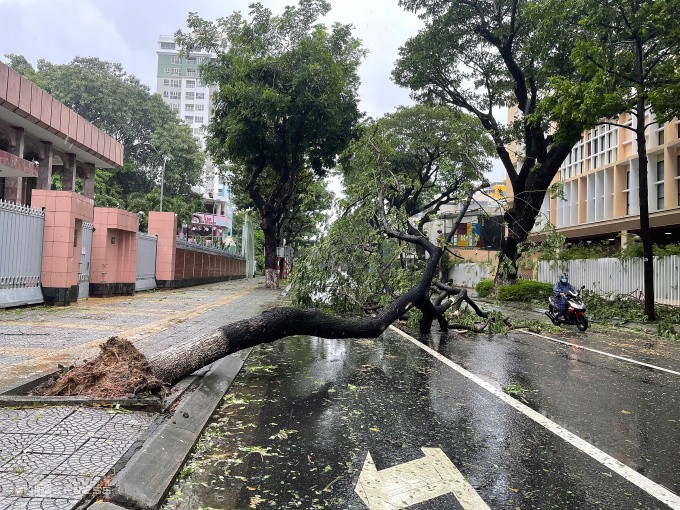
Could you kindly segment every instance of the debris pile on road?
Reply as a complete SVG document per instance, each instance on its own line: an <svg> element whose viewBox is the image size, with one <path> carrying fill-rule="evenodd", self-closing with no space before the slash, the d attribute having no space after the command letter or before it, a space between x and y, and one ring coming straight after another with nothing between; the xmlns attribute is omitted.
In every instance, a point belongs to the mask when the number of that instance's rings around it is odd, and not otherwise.
<svg viewBox="0 0 680 510"><path fill-rule="evenodd" d="M115 336L110 338L100 346L101 352L96 358L83 364L71 368L39 386L34 390L34 394L44 396L87 396L101 398L163 396L165 388L162 382L153 375L150 365L144 355L137 350L131 342L126 339Z"/></svg>

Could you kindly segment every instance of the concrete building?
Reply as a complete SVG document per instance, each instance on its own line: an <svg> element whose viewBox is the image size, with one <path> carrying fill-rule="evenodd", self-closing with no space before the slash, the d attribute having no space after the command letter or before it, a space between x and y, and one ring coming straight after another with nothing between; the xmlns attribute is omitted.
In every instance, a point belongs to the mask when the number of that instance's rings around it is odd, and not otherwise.
<svg viewBox="0 0 680 510"><path fill-rule="evenodd" d="M553 182L562 182L563 194L560 198L545 198L537 224L533 230L532 238L541 239L540 233L547 222L552 223L568 242L618 242L619 235L623 246L640 230L639 213L639 179L637 145L634 131L611 125L602 125L585 132L563 164ZM648 116L644 121L649 125L646 136L648 159L648 177L650 224L655 242L661 244L680 241L680 122L677 118L665 124L658 123ZM617 124L634 127L637 120L626 113L615 120ZM512 189L508 181L508 191L512 195Z"/></svg>
<svg viewBox="0 0 680 510"><path fill-rule="evenodd" d="M123 147L110 136L100 130L69 108L3 63L0 63L0 199L18 204L31 205L34 190L51 190L53 173L62 174L62 191L78 191L90 200L94 197L94 168L115 168L123 164Z"/></svg>
<svg viewBox="0 0 680 510"><path fill-rule="evenodd" d="M201 81L199 66L207 60L215 57L213 53L197 49L188 56L182 56L173 36L160 36L157 49L157 91L183 122L190 127L201 148L205 150L205 144L211 109L211 98L215 88ZM211 221L196 227L202 231L212 229L214 224L222 226L221 232L229 231L231 236L231 217L232 213L229 187L225 179L225 174L207 160L204 170L202 184L192 189L203 196L205 207L205 212L211 214ZM185 232L191 237L192 228L186 228Z"/></svg>
<svg viewBox="0 0 680 510"><path fill-rule="evenodd" d="M15 305L44 301L50 303L68 304L89 291L90 260L94 217L94 188L95 168L120 168L123 163L123 145L3 63L0 63L0 238L0 305ZM53 174L61 174L61 190L53 186Z"/></svg>

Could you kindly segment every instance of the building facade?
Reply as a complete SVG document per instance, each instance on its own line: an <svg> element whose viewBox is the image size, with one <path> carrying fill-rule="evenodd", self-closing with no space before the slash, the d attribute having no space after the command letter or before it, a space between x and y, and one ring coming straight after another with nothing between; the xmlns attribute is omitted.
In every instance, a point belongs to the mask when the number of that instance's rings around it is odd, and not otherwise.
<svg viewBox="0 0 680 510"><path fill-rule="evenodd" d="M506 184L501 182L491 183L488 188L476 193L461 222L451 239L449 250L465 260L476 261L486 261L499 250L504 233L503 211L506 205ZM425 232L432 243L437 243L440 238L448 236L461 210L461 204L456 203L443 206L440 211L439 218L425 225Z"/></svg>
<svg viewBox="0 0 680 510"><path fill-rule="evenodd" d="M533 239L541 239L543 229L548 221L570 242L618 242L619 236L624 247L633 236L638 234L640 229L639 178L637 147L635 132L622 126L636 128L636 118L625 113L610 124L598 126L585 132L562 165L553 183L559 183L561 189L557 196L545 198L532 235ZM648 126L646 134L648 161L648 198L651 227L656 244L680 243L680 121L676 119L666 123L657 123L654 117L647 116L645 122Z"/></svg>
<svg viewBox="0 0 680 510"><path fill-rule="evenodd" d="M211 98L215 88L203 82L200 75L200 65L207 60L215 58L214 54L197 48L188 55L181 55L173 36L160 36L157 49L157 93L161 95L165 103L169 105L183 122L190 127L201 148L205 150L205 143L211 111ZM229 187L226 181L226 174L216 167L207 159L203 174L203 182L192 189L203 197L206 212L210 213L214 221L200 226L201 230L209 229L218 224L231 225L232 212ZM192 237L192 232L197 232L197 227L186 226L184 230L187 237ZM211 231L212 236L214 239L215 233Z"/></svg>

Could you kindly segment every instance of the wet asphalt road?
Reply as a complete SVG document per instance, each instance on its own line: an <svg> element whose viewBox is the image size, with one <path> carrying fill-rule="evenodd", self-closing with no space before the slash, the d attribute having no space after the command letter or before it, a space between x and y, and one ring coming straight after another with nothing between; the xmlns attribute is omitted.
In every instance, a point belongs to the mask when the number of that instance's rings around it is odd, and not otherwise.
<svg viewBox="0 0 680 510"><path fill-rule="evenodd" d="M369 451L378 471L423 458L422 447L440 448L491 509L653 509L669 507L410 342L391 332L378 340L328 340L305 337L293 338L255 349L187 466L165 508L311 508L366 509L355 488ZM508 337L481 335L424 338L433 349L499 388L515 383L526 390L523 397L530 407L671 491L680 493L680 469L677 461L680 436L679 376L657 372L515 332ZM410 507L419 510L464 508L450 492Z"/></svg>

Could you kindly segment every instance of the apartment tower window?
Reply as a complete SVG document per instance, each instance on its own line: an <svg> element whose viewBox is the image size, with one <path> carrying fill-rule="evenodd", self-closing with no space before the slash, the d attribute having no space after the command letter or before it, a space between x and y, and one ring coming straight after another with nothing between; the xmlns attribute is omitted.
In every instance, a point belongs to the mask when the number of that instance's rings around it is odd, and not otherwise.
<svg viewBox="0 0 680 510"><path fill-rule="evenodd" d="M677 156L676 165L676 177L675 177L677 185L678 205L680 208L680 155Z"/></svg>
<svg viewBox="0 0 680 510"><path fill-rule="evenodd" d="M662 210L664 207L664 161L657 161L656 168L656 180L657 202L657 210Z"/></svg>

